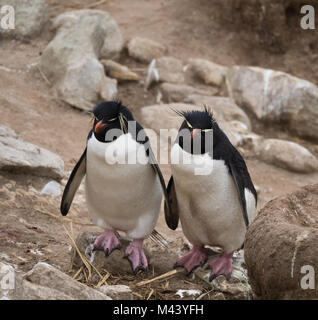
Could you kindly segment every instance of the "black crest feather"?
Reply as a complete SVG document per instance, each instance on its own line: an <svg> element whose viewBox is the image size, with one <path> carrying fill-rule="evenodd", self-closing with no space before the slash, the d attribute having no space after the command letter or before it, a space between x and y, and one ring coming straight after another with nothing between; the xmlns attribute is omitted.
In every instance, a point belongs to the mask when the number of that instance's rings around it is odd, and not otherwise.
<svg viewBox="0 0 318 320"><path fill-rule="evenodd" d="M200 129L212 129L214 124L216 123L216 121L214 117L212 109L206 105L203 105L203 110L189 110L191 111L177 110L171 107L171 110L177 114L179 116L183 118L188 122L194 127Z"/></svg>

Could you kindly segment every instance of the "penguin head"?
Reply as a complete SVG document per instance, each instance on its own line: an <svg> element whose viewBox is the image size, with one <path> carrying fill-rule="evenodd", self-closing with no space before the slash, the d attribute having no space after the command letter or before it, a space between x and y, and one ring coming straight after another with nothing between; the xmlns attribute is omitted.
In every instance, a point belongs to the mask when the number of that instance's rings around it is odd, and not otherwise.
<svg viewBox="0 0 318 320"><path fill-rule="evenodd" d="M203 154L210 151L211 152L215 144L214 137L214 130L218 130L218 125L213 117L213 113L204 105L204 110L182 111L176 111L178 115L182 116L184 120L179 130L177 141L181 147L187 152L193 154Z"/></svg>
<svg viewBox="0 0 318 320"><path fill-rule="evenodd" d="M123 127L123 126L127 126L127 121L131 121L134 120L132 114L127 107L123 106L120 102L112 101L104 102L96 105L92 112L93 126L92 130L94 135L98 141L107 143L116 140L120 135L125 133ZM108 135L107 133L112 133Z"/></svg>

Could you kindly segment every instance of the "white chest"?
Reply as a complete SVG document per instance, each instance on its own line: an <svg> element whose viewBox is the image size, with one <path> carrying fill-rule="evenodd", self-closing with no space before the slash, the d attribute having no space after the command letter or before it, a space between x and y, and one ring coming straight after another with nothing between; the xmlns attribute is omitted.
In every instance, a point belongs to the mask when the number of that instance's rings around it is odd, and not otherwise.
<svg viewBox="0 0 318 320"><path fill-rule="evenodd" d="M178 202L180 210L180 218L185 235L193 244L206 244L237 249L240 245L244 238L245 227L237 191L233 180L223 160L213 160L207 155L192 155L186 152L176 143L171 150L172 172L174 178ZM201 168L205 168L206 174L197 175L194 170L198 168L198 157L201 157ZM191 162L186 164L173 162L181 155Z"/></svg>
<svg viewBox="0 0 318 320"><path fill-rule="evenodd" d="M154 171L149 163L144 146L138 143L128 134L121 136L113 142L109 143L101 143L94 136L88 141L87 150L86 197L89 211L96 222L99 219L103 221L100 225L114 228L118 230L128 231L134 229L138 224L139 217L150 214L155 220L159 212L162 194L160 187L160 183Z"/></svg>

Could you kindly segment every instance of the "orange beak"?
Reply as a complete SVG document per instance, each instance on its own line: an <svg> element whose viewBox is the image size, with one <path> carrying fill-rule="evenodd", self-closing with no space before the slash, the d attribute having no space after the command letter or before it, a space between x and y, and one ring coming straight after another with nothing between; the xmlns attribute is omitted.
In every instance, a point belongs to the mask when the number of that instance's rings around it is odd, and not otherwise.
<svg viewBox="0 0 318 320"><path fill-rule="evenodd" d="M103 123L101 122L103 121L99 121L95 126L95 130L94 128L95 133L97 133L101 132L106 128L107 124Z"/></svg>
<svg viewBox="0 0 318 320"><path fill-rule="evenodd" d="M193 129L191 133L191 138L194 139L194 137L197 133L199 130L197 129Z"/></svg>

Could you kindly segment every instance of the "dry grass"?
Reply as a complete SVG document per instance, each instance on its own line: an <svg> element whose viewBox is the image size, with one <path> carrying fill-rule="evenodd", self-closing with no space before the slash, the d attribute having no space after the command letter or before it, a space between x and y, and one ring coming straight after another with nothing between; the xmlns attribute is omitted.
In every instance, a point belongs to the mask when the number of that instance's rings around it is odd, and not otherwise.
<svg viewBox="0 0 318 320"><path fill-rule="evenodd" d="M107 269L98 270L85 256L79 249L76 243L74 236L72 222L70 222L69 230L64 224L63 226L67 235L71 241L74 251L79 256L82 263L81 267L75 271L71 270L70 272L73 273L73 278L91 287L98 288L104 285L109 285L124 284L129 286L135 299L148 300L163 300L176 299L175 292L176 294L176 284L178 284L181 279L175 279L176 276L180 276L184 271L181 269L175 269L160 275L155 275L154 270L153 270L151 278L140 281L140 277L138 273L137 276L130 274L111 274ZM197 278L200 282L204 282L202 289L203 293L198 298L199 300L209 298L211 293L215 290L209 282L198 274L193 279ZM189 281L182 278L181 282L186 282L192 285L197 282ZM98 276L97 281L94 277L94 274Z"/></svg>

